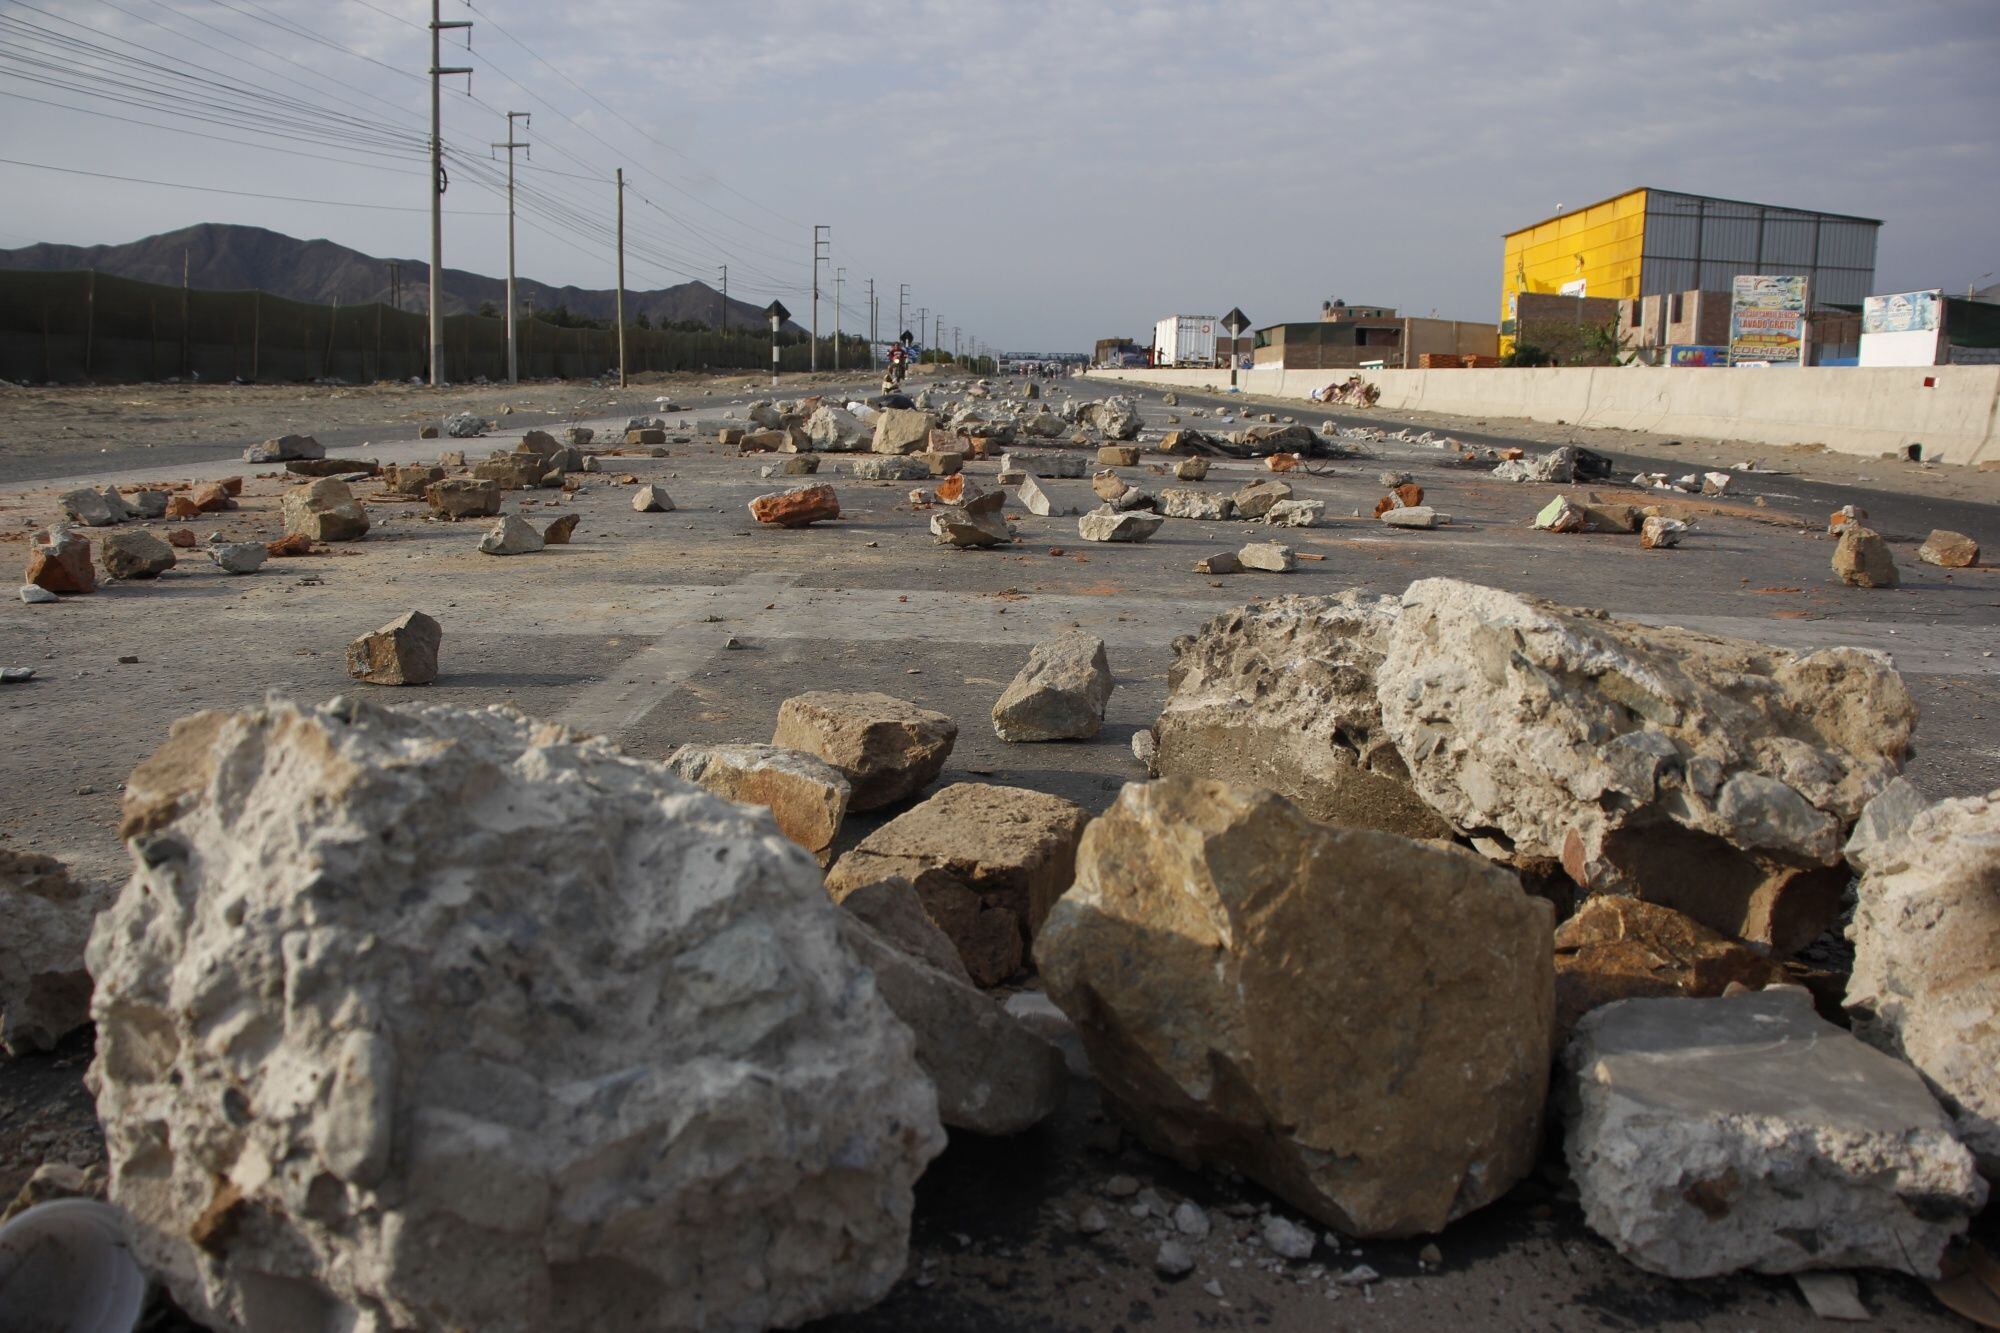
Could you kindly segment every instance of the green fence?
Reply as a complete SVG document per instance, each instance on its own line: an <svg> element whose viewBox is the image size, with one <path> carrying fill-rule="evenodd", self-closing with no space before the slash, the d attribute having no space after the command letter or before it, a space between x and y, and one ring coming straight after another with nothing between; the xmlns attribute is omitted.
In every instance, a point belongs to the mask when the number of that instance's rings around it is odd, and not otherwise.
<svg viewBox="0 0 2000 1333"><path fill-rule="evenodd" d="M0 378L24 382L144 381L197 376L204 380L365 382L428 376L428 318L382 305L324 306L288 300L264 293L192 290L79 271L49 272L0 270ZM630 373L718 368L769 369L770 336L756 331L679 332L626 328L627 367ZM617 335L613 329L565 329L535 319L519 321L518 371L523 379L597 377L617 370ZM451 381L505 380L506 333L504 318L457 314L444 319L445 370ZM812 349L800 338L779 348L784 371L806 370ZM820 364L832 366L834 340L821 339ZM841 359L858 363L862 350L851 342Z"/></svg>

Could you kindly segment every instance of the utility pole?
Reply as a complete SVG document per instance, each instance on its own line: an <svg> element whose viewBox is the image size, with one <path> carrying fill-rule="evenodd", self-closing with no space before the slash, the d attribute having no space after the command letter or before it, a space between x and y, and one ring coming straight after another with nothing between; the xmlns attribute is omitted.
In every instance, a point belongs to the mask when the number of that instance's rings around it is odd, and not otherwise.
<svg viewBox="0 0 2000 1333"><path fill-rule="evenodd" d="M869 327L870 357L872 366L873 346L878 336L878 311L875 295L875 280L871 277L868 282L870 318Z"/></svg>
<svg viewBox="0 0 2000 1333"><path fill-rule="evenodd" d="M472 21L442 21L440 15L441 0L432 0L430 82L431 104L430 165L431 169L431 248L429 279L430 384L435 388L444 382L443 345L443 318L441 304L442 235L441 204L447 186L442 153L440 76L466 74L469 83L473 70L469 67L441 67L440 33L446 29L471 29Z"/></svg>
<svg viewBox="0 0 2000 1333"><path fill-rule="evenodd" d="M811 297L812 305L811 338L809 358L809 370L817 371L819 289L818 276L823 258L830 258L830 225L820 224L814 226L813 260Z"/></svg>
<svg viewBox="0 0 2000 1333"><path fill-rule="evenodd" d="M720 265L721 277L721 308L720 331L726 334L728 327L728 265Z"/></svg>
<svg viewBox="0 0 2000 1333"><path fill-rule="evenodd" d="M390 279L391 307L400 311L400 272L402 265L399 261L389 261L387 265L389 272Z"/></svg>
<svg viewBox="0 0 2000 1333"><path fill-rule="evenodd" d="M624 311L625 277L624 222L624 187L623 171L621 167L616 169L617 201L617 287L615 313L617 325L617 339L619 384L621 388L627 387L626 334Z"/></svg>
<svg viewBox="0 0 2000 1333"><path fill-rule="evenodd" d="M844 267L837 267L835 271L836 303L836 334L833 352L833 368L837 373L841 366L842 310L842 292L844 280Z"/></svg>
<svg viewBox="0 0 2000 1333"><path fill-rule="evenodd" d="M907 302L910 292L909 284L901 283L899 291L898 312L896 324L897 335L898 339L905 326Z"/></svg>
<svg viewBox="0 0 2000 1333"><path fill-rule="evenodd" d="M514 122L518 118L527 122L530 112L506 112L507 122L507 143L491 145L495 149L504 148L508 153L508 264L506 294L507 377L510 384L518 383L515 218L515 173L514 150L530 148L526 142L515 142Z"/></svg>
<svg viewBox="0 0 2000 1333"><path fill-rule="evenodd" d="M916 323L916 341L921 345L928 346L924 337L927 322L928 308L918 308L917 313L918 317Z"/></svg>

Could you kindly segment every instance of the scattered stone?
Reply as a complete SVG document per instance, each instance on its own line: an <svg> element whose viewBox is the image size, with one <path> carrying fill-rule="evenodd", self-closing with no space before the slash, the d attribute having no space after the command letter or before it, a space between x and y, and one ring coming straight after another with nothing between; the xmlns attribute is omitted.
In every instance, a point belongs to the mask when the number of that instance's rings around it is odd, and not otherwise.
<svg viewBox="0 0 2000 1333"><path fill-rule="evenodd" d="M1091 479L1092 490L1102 501L1114 500L1128 490L1129 486L1119 474L1109 468L1093 473Z"/></svg>
<svg viewBox="0 0 2000 1333"><path fill-rule="evenodd" d="M347 668L349 676L368 683L393 686L430 684L437 677L442 634L438 621L414 609L376 630L353 641L347 649Z"/></svg>
<svg viewBox="0 0 2000 1333"><path fill-rule="evenodd" d="M1199 456L1191 456L1176 460L1173 469L1173 474L1178 480L1199 481L1206 479L1209 471L1209 459Z"/></svg>
<svg viewBox="0 0 2000 1333"><path fill-rule="evenodd" d="M875 831L836 862L825 881L836 900L860 886L896 876L912 882L928 916L950 938L973 981L982 987L996 985L1020 971L1030 942L1053 902L1070 886L1078 840L1090 816L1074 803L1046 793L988 784L962 783L949 786Z"/></svg>
<svg viewBox="0 0 2000 1333"><path fill-rule="evenodd" d="M1186 1245L1177 1240L1170 1239L1161 1242L1153 1262L1157 1272L1168 1278L1181 1278L1192 1272L1195 1266L1194 1258Z"/></svg>
<svg viewBox="0 0 2000 1333"><path fill-rule="evenodd" d="M96 592L96 578L89 541L60 523L35 533L31 540L24 582L57 594L87 594Z"/></svg>
<svg viewBox="0 0 2000 1333"><path fill-rule="evenodd" d="M1783 966L1673 910L1632 897L1610 894L1593 897L1574 915L1557 927L1555 937L1556 1048L1560 1049L1582 1015L1612 1001L1642 997L1718 997L1734 984L1752 990L1787 983Z"/></svg>
<svg viewBox="0 0 2000 1333"><path fill-rule="evenodd" d="M1534 526L1538 529L1559 533L1583 532L1589 521L1584 511L1565 496L1559 495L1551 500L1535 517Z"/></svg>
<svg viewBox="0 0 2000 1333"><path fill-rule="evenodd" d="M1165 521L1162 516L1136 511L1118 513L1099 510L1083 514L1079 520L1079 534L1082 539L1095 542L1138 542L1146 540L1156 533Z"/></svg>
<svg viewBox="0 0 2000 1333"><path fill-rule="evenodd" d="M921 480L930 477L929 469L921 460L901 455L880 455L856 458L851 465L851 473L855 478L865 480L904 481Z"/></svg>
<svg viewBox="0 0 2000 1333"><path fill-rule="evenodd" d="M1092 738L1099 732L1114 685L1103 640L1080 629L1040 642L991 710L994 729L1000 740L1016 743Z"/></svg>
<svg viewBox="0 0 2000 1333"><path fill-rule="evenodd" d="M931 515L930 531L940 544L963 548L988 547L1006 544L1012 542L1012 532L999 505L990 503L982 506L943 506ZM993 492L992 499L1003 499L999 492Z"/></svg>
<svg viewBox="0 0 2000 1333"><path fill-rule="evenodd" d="M436 426L426 425L419 428L419 439L424 440L433 440L440 438L440 429Z"/></svg>
<svg viewBox="0 0 2000 1333"><path fill-rule="evenodd" d="M1266 456L1265 463L1268 471L1275 473L1283 473L1295 471L1301 462L1299 455L1292 453L1273 453Z"/></svg>
<svg viewBox="0 0 2000 1333"><path fill-rule="evenodd" d="M1096 460L1100 465L1108 467L1136 467L1140 461L1140 450L1136 446L1106 445L1097 449Z"/></svg>
<svg viewBox="0 0 2000 1333"><path fill-rule="evenodd" d="M1770 1273L1871 1266L1936 1278L1944 1251L1986 1199L1972 1156L1953 1136L1949 1121L1913 1070L1816 1016L1806 990L1779 987L1722 999L1633 999L1598 1008L1581 1019L1567 1056L1576 1111L1566 1140L1569 1162L1588 1224L1628 1259L1646 1270L1678 1278L1708 1277L1744 1269Z"/></svg>
<svg viewBox="0 0 2000 1333"><path fill-rule="evenodd" d="M96 914L109 902L113 892L77 881L56 858L0 846L0 1047L10 1055L53 1049L65 1036L90 1022L91 978L85 966L85 950Z"/></svg>
<svg viewBox="0 0 2000 1333"><path fill-rule="evenodd" d="M1277 502L1293 498L1292 486L1284 482L1268 479L1248 483L1235 493L1233 501L1237 517L1247 520L1262 519Z"/></svg>
<svg viewBox="0 0 2000 1333"><path fill-rule="evenodd" d="M1108 1105L1148 1146L1187 1167L1228 1166L1350 1236L1402 1236L1429 1233L1503 1195L1534 1163L1548 1074L1552 995L1549 904L1523 893L1513 875L1459 849L1315 823L1274 792L1171 777L1131 786L1084 832L1073 885L1052 907L1034 948L1049 995L1075 1022Z"/></svg>
<svg viewBox="0 0 2000 1333"><path fill-rule="evenodd" d="M1404 482L1390 489L1377 503L1374 510L1375 516L1379 518L1387 511L1402 508L1413 508L1422 504L1424 497L1423 488L1413 482Z"/></svg>
<svg viewBox="0 0 2000 1333"><path fill-rule="evenodd" d="M1235 552L1220 552L1211 555L1196 563L1194 567L1194 572L1213 575L1224 575L1242 572L1244 565Z"/></svg>
<svg viewBox="0 0 2000 1333"><path fill-rule="evenodd" d="M563 436L564 443L569 447L580 450L589 446L594 441L594 429L578 425L564 427Z"/></svg>
<svg viewBox="0 0 2000 1333"><path fill-rule="evenodd" d="M488 426L484 419L468 412L461 412L445 417L443 424L444 433L451 438L474 438L484 435Z"/></svg>
<svg viewBox="0 0 2000 1333"><path fill-rule="evenodd" d="M853 787L850 810L871 810L897 802L929 786L942 770L957 736L957 726L947 716L877 692L814 691L790 697L781 706L771 744L813 753L841 772Z"/></svg>
<svg viewBox="0 0 2000 1333"><path fill-rule="evenodd" d="M931 432L938 424L937 419L931 412L904 408L884 408L876 416L874 433L870 447L873 453L884 455L905 455L920 452L928 447Z"/></svg>
<svg viewBox="0 0 2000 1333"><path fill-rule="evenodd" d="M1137 438L1142 426L1142 419L1134 406L1127 398L1113 396L1103 401L1086 406L1079 414L1084 423L1094 428L1107 439L1117 441Z"/></svg>
<svg viewBox="0 0 2000 1333"><path fill-rule="evenodd" d="M1838 536L1846 526L1866 527L1868 518L1867 511L1859 506L1848 504L1832 513L1827 524L1828 535Z"/></svg>
<svg viewBox="0 0 2000 1333"><path fill-rule="evenodd" d="M1178 1233L1193 1240L1205 1239L1210 1234L1211 1222L1206 1211L1191 1201L1181 1201L1173 1210L1169 1219Z"/></svg>
<svg viewBox="0 0 2000 1333"><path fill-rule="evenodd" d="M785 456L778 461L764 466L760 470L760 476L764 478L798 475L811 475L817 473L820 459L812 454L794 454Z"/></svg>
<svg viewBox="0 0 2000 1333"><path fill-rule="evenodd" d="M169 499L168 492L158 490L142 489L125 498L127 505L136 517L149 520L156 520L164 517Z"/></svg>
<svg viewBox="0 0 2000 1333"><path fill-rule="evenodd" d="M84 488L70 491L58 497L58 502L70 521L91 527L111 526L123 523L130 515L115 489L102 491Z"/></svg>
<svg viewBox="0 0 2000 1333"><path fill-rule="evenodd" d="M1300 528L1317 527L1325 508L1325 502L1316 500L1293 500L1278 500L1265 512L1264 521L1273 526Z"/></svg>
<svg viewBox="0 0 2000 1333"><path fill-rule="evenodd" d="M1083 513L1088 506L1068 488L1054 486L1030 473L1020 484L1018 492L1019 501L1030 513L1044 517L1061 517Z"/></svg>
<svg viewBox="0 0 2000 1333"><path fill-rule="evenodd" d="M675 774L730 800L771 809L780 832L811 852L823 867L830 862L832 844L844 818L853 788L844 775L816 755L804 751L761 744L683 745L666 760Z"/></svg>
<svg viewBox="0 0 2000 1333"><path fill-rule="evenodd" d="M1641 527L1641 544L1644 549L1663 549L1677 547L1688 530L1688 523L1654 514L1645 518Z"/></svg>
<svg viewBox="0 0 2000 1333"><path fill-rule="evenodd" d="M311 539L302 534L294 534L265 544L267 556L274 558L286 558L308 556L315 550Z"/></svg>
<svg viewBox="0 0 2000 1333"><path fill-rule="evenodd" d="M266 560L269 554L265 545L257 542L232 543L224 542L210 545L206 550L214 564L225 573L232 575L246 575L256 572Z"/></svg>
<svg viewBox="0 0 2000 1333"><path fill-rule="evenodd" d="M1406 529L1429 530L1441 526L1445 520L1443 516L1428 505L1409 508L1387 510L1380 515L1380 521L1387 526Z"/></svg>
<svg viewBox="0 0 2000 1333"><path fill-rule="evenodd" d="M849 891L842 899L841 935L859 962L874 973L876 989L916 1036L916 1062L937 1086L939 1116L946 1125L988 1135L1011 1135L1033 1127L1061 1107L1069 1079L1062 1051L1021 1024L974 986L949 939L928 919L916 890L904 879L891 879Z"/></svg>
<svg viewBox="0 0 2000 1333"><path fill-rule="evenodd" d="M56 593L35 584L23 584L19 590L19 597L22 602L28 604L43 604L60 602L60 598Z"/></svg>
<svg viewBox="0 0 2000 1333"><path fill-rule="evenodd" d="M1850 526L1843 529L1832 557L1833 572L1848 586L1871 588L1887 588L1899 586L1899 577L1893 557L1885 540L1872 530Z"/></svg>
<svg viewBox="0 0 2000 1333"><path fill-rule="evenodd" d="M1845 647L1798 655L1766 645L1670 627L1646 627L1454 580L1426 578L1406 589L1375 675L1383 729L1407 765L1416 794L1459 829L1505 840L1515 865L1559 862L1572 881L1590 892L1624 892L1676 909L1714 930L1788 955L1816 938L1837 917L1847 878L1840 846L1861 808L1902 767L1917 717L1907 690L1884 654Z"/></svg>
<svg viewBox="0 0 2000 1333"><path fill-rule="evenodd" d="M425 496L433 484L445 479L445 471L442 467L420 464L398 465L392 464L382 469L381 478L386 489L395 494L415 496Z"/></svg>
<svg viewBox="0 0 2000 1333"><path fill-rule="evenodd" d="M319 460L325 457L325 450L313 437L293 434L287 434L250 447L243 456L246 462L263 464L301 460Z"/></svg>
<svg viewBox="0 0 2000 1333"><path fill-rule="evenodd" d="M173 548L164 541L148 532L136 529L106 535L100 542L100 556L107 574L113 578L123 580L155 579L176 564Z"/></svg>
<svg viewBox="0 0 2000 1333"><path fill-rule="evenodd" d="M497 556L511 556L536 552L545 548L545 542L540 532L518 514L509 514L502 517L481 539L478 548L482 553Z"/></svg>
<svg viewBox="0 0 2000 1333"><path fill-rule="evenodd" d="M963 452L931 449L916 456L924 463L928 475L934 477L950 476L961 471L965 456Z"/></svg>
<svg viewBox="0 0 2000 1333"><path fill-rule="evenodd" d="M1383 732L1375 683L1396 613L1392 602L1350 591L1337 597L1283 598L1219 615L1175 644L1167 701L1157 724L1160 773L1233 782L1275 790L1297 804L1310 818L1327 823L1386 830L1419 839L1448 839L1454 829L1412 792L1405 764ZM1238 567L1232 554L1230 569L1208 562L1206 573L1228 573Z"/></svg>
<svg viewBox="0 0 2000 1333"><path fill-rule="evenodd" d="M1924 563L1947 568L1966 568L1978 564L1979 550L1977 542L1966 534L1935 528L1918 550L1918 559Z"/></svg>
<svg viewBox="0 0 2000 1333"><path fill-rule="evenodd" d="M177 549L195 549L199 544L197 536L191 529L182 528L170 530L165 537L169 545Z"/></svg>
<svg viewBox="0 0 2000 1333"><path fill-rule="evenodd" d="M609 745L496 708L384 707L350 697L308 711L280 702L222 719L176 816L134 846L138 869L103 923L93 955L99 1056L90 1076L103 1110L114 1201L132 1213L134 1255L202 1326L302 1329L381 1323L513 1333L596 1333L615 1327L769 1328L863 1307L887 1293L905 1268L914 1179L944 1145L932 1083L915 1062L912 1037L844 943L810 857L777 836L768 816L727 803Z"/></svg>
<svg viewBox="0 0 2000 1333"><path fill-rule="evenodd" d="M453 479L434 482L423 493L434 512L449 519L497 516L504 498L500 485L494 481L482 479Z"/></svg>
<svg viewBox="0 0 2000 1333"><path fill-rule="evenodd" d="M541 487L548 470L544 460L532 453L501 452L492 455L473 467L474 478L492 482L504 490L535 489Z"/></svg>
<svg viewBox="0 0 2000 1333"><path fill-rule="evenodd" d="M814 485L794 488L757 497L749 503L750 514L759 522L768 525L790 528L801 527L820 521L839 518L840 509L836 495L830 486Z"/></svg>
<svg viewBox="0 0 2000 1333"><path fill-rule="evenodd" d="M1259 1231L1265 1247L1280 1258L1293 1261L1310 1259L1315 1247L1315 1238L1313 1232L1275 1213L1265 1215Z"/></svg>
<svg viewBox="0 0 2000 1333"><path fill-rule="evenodd" d="M811 448L827 452L847 452L868 449L871 444L871 431L861 420L848 411L829 404L824 404L815 410L805 423L804 433Z"/></svg>
<svg viewBox="0 0 2000 1333"><path fill-rule="evenodd" d="M647 513L673 512L677 507L661 485L650 484L641 487L633 494L632 507L636 512Z"/></svg>
<svg viewBox="0 0 2000 1333"><path fill-rule="evenodd" d="M1866 863L1855 912L1847 931L1856 951L1844 1002L1858 1038L1913 1065L1954 1120L1956 1131L1990 1179L2000 1179L2000 791L1985 796L1950 800L1928 807L1858 857L1855 842L1849 843L1849 860Z"/></svg>
<svg viewBox="0 0 2000 1333"><path fill-rule="evenodd" d="M1718 497L1727 493L1733 479L1729 473L1710 471L1703 474L1701 490L1704 495Z"/></svg>
<svg viewBox="0 0 2000 1333"><path fill-rule="evenodd" d="M1187 488L1165 488L1160 492L1159 501L1160 512L1168 517L1194 520L1217 521L1228 520L1234 516L1234 503L1228 496Z"/></svg>
<svg viewBox="0 0 2000 1333"><path fill-rule="evenodd" d="M1081 1235L1092 1236L1101 1234L1109 1229L1110 1223L1102 1209L1093 1203L1081 1209L1075 1219L1075 1228Z"/></svg>
<svg viewBox="0 0 2000 1333"><path fill-rule="evenodd" d="M315 542L340 542L360 540L369 529L370 522L366 512L345 483L331 478L323 478L290 489L282 497L282 514L287 533L301 535Z"/></svg>
<svg viewBox="0 0 2000 1333"><path fill-rule="evenodd" d="M627 430L624 437L624 443L627 447L648 448L660 448L666 444L666 433L664 429L652 427Z"/></svg>
<svg viewBox="0 0 2000 1333"><path fill-rule="evenodd" d="M1537 458L1502 461L1490 474L1498 481L1566 484L1579 480L1589 479L1579 467L1580 458L1587 452L1571 446L1563 446ZM1589 469L1592 476L1609 475L1607 458L1602 474L1594 468ZM1603 456L1591 454L1593 460Z"/></svg>
<svg viewBox="0 0 2000 1333"><path fill-rule="evenodd" d="M1293 572L1297 567L1296 553L1290 546L1274 542L1248 543L1238 551L1238 559L1245 570L1282 573Z"/></svg>

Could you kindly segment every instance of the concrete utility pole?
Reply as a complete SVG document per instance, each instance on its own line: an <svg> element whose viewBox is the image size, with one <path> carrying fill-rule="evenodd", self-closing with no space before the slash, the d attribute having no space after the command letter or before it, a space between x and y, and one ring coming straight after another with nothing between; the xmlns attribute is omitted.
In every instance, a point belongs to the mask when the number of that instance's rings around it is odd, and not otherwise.
<svg viewBox="0 0 2000 1333"><path fill-rule="evenodd" d="M387 266L390 278L391 307L400 311L400 272L402 265L397 261L388 261Z"/></svg>
<svg viewBox="0 0 2000 1333"><path fill-rule="evenodd" d="M721 277L721 306L720 331L726 334L728 327L728 265L720 265Z"/></svg>
<svg viewBox="0 0 2000 1333"><path fill-rule="evenodd" d="M899 290L898 307L898 312L896 324L897 336L899 337L906 326L907 308L907 303L910 293L909 283L902 283Z"/></svg>
<svg viewBox="0 0 2000 1333"><path fill-rule="evenodd" d="M618 370L620 388L627 387L626 334L624 312L625 277L624 252L624 188L623 171L621 167L616 169L617 201L616 219L617 233L617 284L615 316L617 327Z"/></svg>
<svg viewBox="0 0 2000 1333"><path fill-rule="evenodd" d="M875 295L875 280L871 277L868 282L870 318L869 323L869 336L871 363L872 365L873 345L877 340L878 330L878 311Z"/></svg>
<svg viewBox="0 0 2000 1333"><path fill-rule="evenodd" d="M432 0L430 81L431 103L430 163L431 169L431 250L429 280L430 383L434 388L444 382L443 345L443 318L441 304L442 237L441 204L447 185L442 158L440 77L449 74L465 74L469 81L473 71L470 67L441 67L440 33L446 29L470 29L472 21L441 21L439 0Z"/></svg>
<svg viewBox="0 0 2000 1333"><path fill-rule="evenodd" d="M928 346L924 338L927 320L928 308L919 307L917 311L917 316L915 333L917 344Z"/></svg>
<svg viewBox="0 0 2000 1333"><path fill-rule="evenodd" d="M530 148L526 142L515 142L514 121L518 118L527 122L531 113L507 111L507 143L491 145L494 149L504 148L508 153L508 263L506 293L507 379L510 384L518 382L517 335L515 181L514 150Z"/></svg>
<svg viewBox="0 0 2000 1333"><path fill-rule="evenodd" d="M842 310L842 291L844 280L844 267L837 267L835 271L836 303L836 334L833 352L833 368L837 373L841 366Z"/></svg>
<svg viewBox="0 0 2000 1333"><path fill-rule="evenodd" d="M819 290L818 277L822 260L830 257L830 226L821 224L814 227L813 261L811 298L812 304L811 340L809 356L809 370L817 371ZM823 238L821 233L829 233Z"/></svg>

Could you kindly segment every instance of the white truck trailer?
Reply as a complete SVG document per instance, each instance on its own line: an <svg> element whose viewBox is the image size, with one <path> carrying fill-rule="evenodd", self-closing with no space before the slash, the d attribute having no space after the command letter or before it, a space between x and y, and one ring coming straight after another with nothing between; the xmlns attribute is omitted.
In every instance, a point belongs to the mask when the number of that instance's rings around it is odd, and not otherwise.
<svg viewBox="0 0 2000 1333"><path fill-rule="evenodd" d="M1173 315L1157 321L1155 334L1156 364L1162 367L1179 366L1212 366L1215 360L1217 318L1211 315Z"/></svg>

